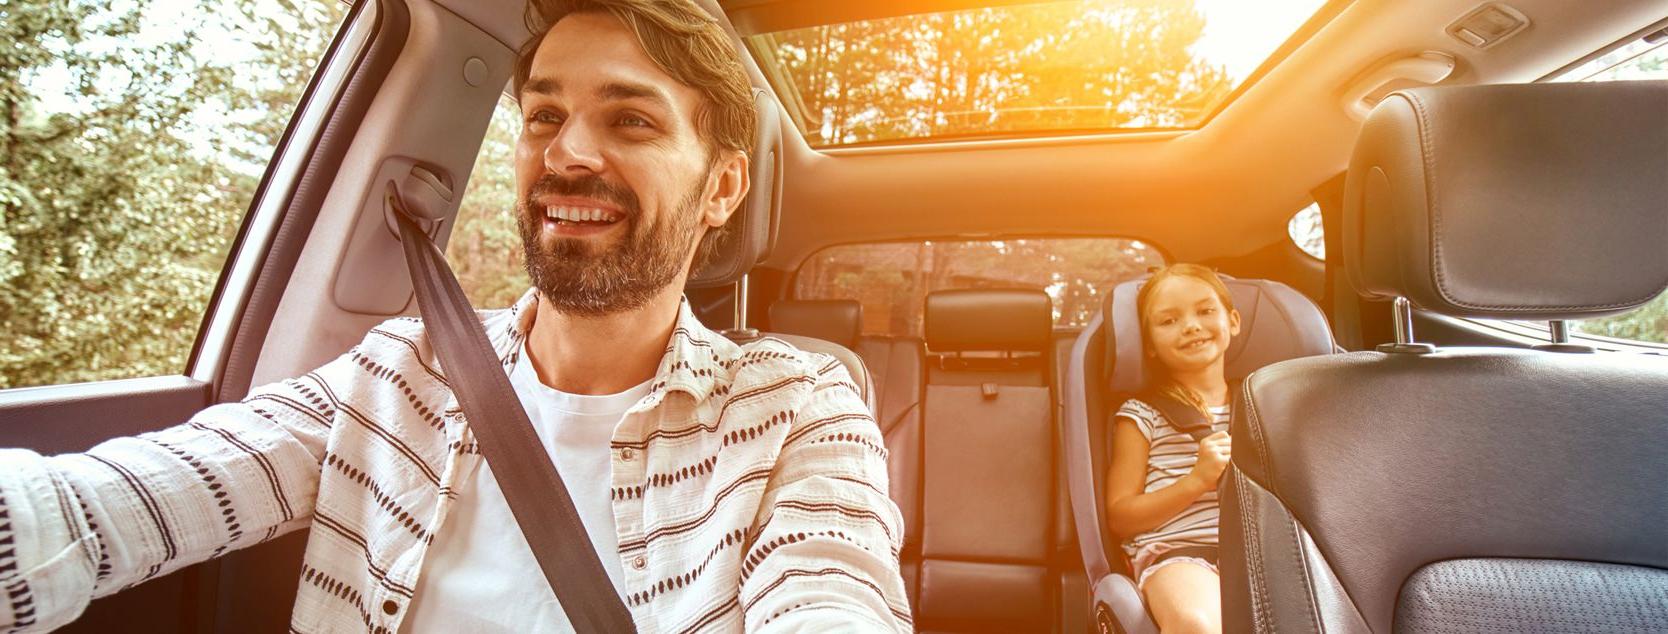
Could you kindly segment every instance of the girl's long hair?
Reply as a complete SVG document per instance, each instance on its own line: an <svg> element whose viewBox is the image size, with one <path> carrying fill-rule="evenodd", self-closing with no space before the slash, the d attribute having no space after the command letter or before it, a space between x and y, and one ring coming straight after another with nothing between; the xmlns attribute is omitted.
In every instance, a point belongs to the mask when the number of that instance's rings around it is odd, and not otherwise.
<svg viewBox="0 0 1668 634"><path fill-rule="evenodd" d="M1153 344L1150 337L1148 308L1152 291L1164 280L1176 277L1187 277L1200 280L1210 285L1227 312L1235 311L1231 294L1225 284L1213 269L1201 265L1188 263L1177 263L1156 270L1140 288L1136 298L1136 305L1144 348L1150 351ZM1207 421L1211 416L1203 398L1192 390L1175 382L1170 376L1167 367L1151 372L1153 386L1158 393L1169 396L1198 409Z"/></svg>

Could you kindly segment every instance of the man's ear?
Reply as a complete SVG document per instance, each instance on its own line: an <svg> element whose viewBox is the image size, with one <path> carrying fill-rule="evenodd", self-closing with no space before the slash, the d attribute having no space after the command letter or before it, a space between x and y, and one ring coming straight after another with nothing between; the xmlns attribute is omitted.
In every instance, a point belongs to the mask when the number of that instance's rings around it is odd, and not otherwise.
<svg viewBox="0 0 1668 634"><path fill-rule="evenodd" d="M745 153L733 150L724 150L711 172L707 196L702 205L702 221L710 228L717 228L723 225L744 199L750 188L749 158Z"/></svg>

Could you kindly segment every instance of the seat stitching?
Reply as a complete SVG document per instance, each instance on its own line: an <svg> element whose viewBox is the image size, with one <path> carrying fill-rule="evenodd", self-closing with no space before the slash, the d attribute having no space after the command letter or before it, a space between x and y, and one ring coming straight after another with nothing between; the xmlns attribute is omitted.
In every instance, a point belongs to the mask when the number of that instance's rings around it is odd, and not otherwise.
<svg viewBox="0 0 1668 634"><path fill-rule="evenodd" d="M1269 459L1264 435L1262 433L1260 417L1252 395L1252 381L1248 379L1242 385L1242 398L1246 411L1248 426L1252 434L1253 445L1257 450L1260 463L1265 472L1269 491L1276 494L1274 465Z"/></svg>
<svg viewBox="0 0 1668 634"><path fill-rule="evenodd" d="M1269 618L1265 604L1266 596L1266 582L1264 578L1258 527L1255 521L1256 511L1256 501L1248 495L1250 485L1249 481L1238 468L1233 470L1236 483L1236 495L1239 499L1241 510L1240 526L1246 550L1245 557L1250 588L1250 603L1254 631L1260 632L1273 631L1266 623Z"/></svg>
<svg viewBox="0 0 1668 634"><path fill-rule="evenodd" d="M1299 579L1303 587L1304 597L1308 599L1314 632L1323 632L1322 624L1316 599L1315 588L1310 579L1310 569L1308 560L1301 545L1302 544L1300 530L1295 518L1288 509L1284 509L1290 525L1292 537L1292 549L1300 567Z"/></svg>

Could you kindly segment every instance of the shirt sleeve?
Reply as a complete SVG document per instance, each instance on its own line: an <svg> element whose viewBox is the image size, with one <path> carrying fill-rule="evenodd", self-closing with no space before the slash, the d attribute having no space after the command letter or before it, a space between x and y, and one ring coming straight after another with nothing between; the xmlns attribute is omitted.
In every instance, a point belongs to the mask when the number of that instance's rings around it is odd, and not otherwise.
<svg viewBox="0 0 1668 634"><path fill-rule="evenodd" d="M844 367L827 355L813 355L817 378L809 398L794 419L762 501L753 539L744 562L740 595L746 631L761 632L852 629L859 631L912 632L912 622L899 562L904 530L900 511L888 496L887 454L880 431Z"/></svg>
<svg viewBox="0 0 1668 634"><path fill-rule="evenodd" d="M1160 415L1152 408L1144 402L1138 399L1131 398L1125 401L1115 413L1114 417L1123 417L1133 420L1150 446L1157 434Z"/></svg>
<svg viewBox="0 0 1668 634"><path fill-rule="evenodd" d="M182 424L142 435L108 440L82 453L46 457L24 449L0 449L0 589L0 631L45 631L67 624L80 615L89 601L235 549L247 547L303 526L311 519L325 444L334 419L326 377L347 372L342 358L303 377L257 388L240 402L210 406Z"/></svg>

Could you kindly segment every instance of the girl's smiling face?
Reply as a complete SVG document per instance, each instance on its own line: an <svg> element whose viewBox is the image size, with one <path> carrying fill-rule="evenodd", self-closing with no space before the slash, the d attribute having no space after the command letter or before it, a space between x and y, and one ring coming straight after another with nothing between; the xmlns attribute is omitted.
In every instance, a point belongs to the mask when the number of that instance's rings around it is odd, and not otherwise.
<svg viewBox="0 0 1668 634"><path fill-rule="evenodd" d="M1200 371L1218 362L1226 355L1231 337L1239 334L1240 318L1238 312L1227 308L1212 285L1201 279L1184 275L1164 276L1150 292L1144 315L1149 355L1155 357L1172 373Z"/></svg>

